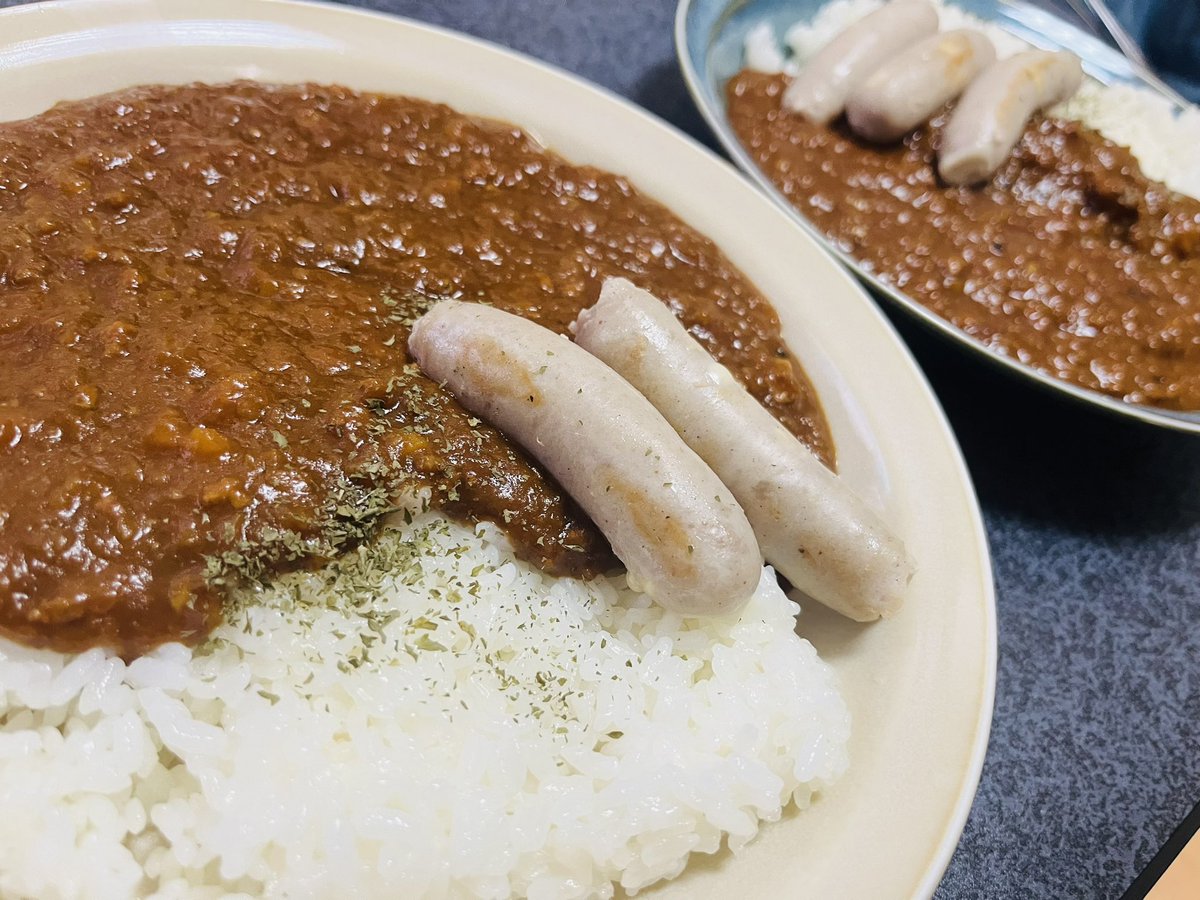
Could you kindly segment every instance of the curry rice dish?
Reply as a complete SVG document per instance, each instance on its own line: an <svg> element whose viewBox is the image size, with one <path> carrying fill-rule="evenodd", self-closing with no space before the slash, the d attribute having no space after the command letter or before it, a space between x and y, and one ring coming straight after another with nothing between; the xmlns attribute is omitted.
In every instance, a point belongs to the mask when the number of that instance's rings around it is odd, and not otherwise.
<svg viewBox="0 0 1200 900"><path fill-rule="evenodd" d="M1082 123L1050 113L1035 115L999 170L983 184L956 187L938 177L936 163L953 102L894 143L873 143L854 134L844 116L824 125L785 110L781 104L789 76L745 69L733 77L726 86L728 115L736 135L763 172L801 213L863 267L991 349L1060 379L1132 402L1176 410L1200 410L1200 202L1145 176L1133 153ZM875 5L856 1L829 5L811 26L797 26L807 42L818 44L836 34L835 14L852 19ZM1012 36L939 4L940 16L983 30L1010 54L1022 45ZM1148 141L1188 140L1147 117ZM1125 101L1131 119L1142 115L1138 108Z"/></svg>
<svg viewBox="0 0 1200 900"><path fill-rule="evenodd" d="M791 805L804 806L846 770L849 715L832 670L794 630L797 610L768 567L739 616L680 617L628 587L599 532L532 460L422 375L406 356L410 325L443 297L487 302L563 332L608 276L625 275L655 290L765 407L832 466L834 449L811 387L781 341L774 311L713 245L621 178L554 157L510 125L467 118L436 104L327 87L238 85L134 88L0 127L0 634L0 696L0 895L17 898L266 896L607 897L680 874L692 853L740 847Z"/></svg>

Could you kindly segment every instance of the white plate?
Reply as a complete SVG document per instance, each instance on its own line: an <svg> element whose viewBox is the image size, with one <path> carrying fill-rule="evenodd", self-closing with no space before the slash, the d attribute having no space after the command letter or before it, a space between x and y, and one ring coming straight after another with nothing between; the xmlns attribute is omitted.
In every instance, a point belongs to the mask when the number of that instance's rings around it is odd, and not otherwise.
<svg viewBox="0 0 1200 900"><path fill-rule="evenodd" d="M445 101L462 111L518 122L566 157L622 173L715 241L776 305L786 338L815 382L832 426L844 476L878 504L906 540L919 566L905 610L890 621L863 628L813 608L801 615L800 629L838 670L854 719L850 772L810 809L768 827L742 854L697 859L681 879L656 891L665 897L900 897L931 894L958 840L980 773L991 718L996 654L994 599L986 542L970 481L944 416L908 352L859 286L792 220L715 156L637 108L561 72L481 42L401 20L336 7L264 0L81 0L9 9L0 13L0 120L36 114L55 102L143 83L250 78L279 82L320 81Z"/></svg>

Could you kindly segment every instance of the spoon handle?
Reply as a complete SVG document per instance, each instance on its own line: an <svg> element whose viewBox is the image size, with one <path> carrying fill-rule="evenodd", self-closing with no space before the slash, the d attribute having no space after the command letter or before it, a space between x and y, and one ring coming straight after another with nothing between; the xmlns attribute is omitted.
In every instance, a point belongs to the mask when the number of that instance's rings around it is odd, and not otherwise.
<svg viewBox="0 0 1200 900"><path fill-rule="evenodd" d="M1156 75L1138 43L1128 32L1104 0L1082 0L1082 4L1100 23L1124 55L1146 81L1165 94L1179 106L1187 106L1190 101ZM1068 0L1069 4L1081 18L1088 18L1080 7L1080 0Z"/></svg>

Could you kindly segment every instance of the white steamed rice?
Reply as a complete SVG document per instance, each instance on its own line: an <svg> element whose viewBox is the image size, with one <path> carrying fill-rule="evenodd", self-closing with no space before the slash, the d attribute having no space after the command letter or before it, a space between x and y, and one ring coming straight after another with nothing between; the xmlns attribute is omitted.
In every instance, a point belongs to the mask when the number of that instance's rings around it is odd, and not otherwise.
<svg viewBox="0 0 1200 900"><path fill-rule="evenodd" d="M487 525L471 530L426 513L320 573L289 576L271 588L245 596L212 641L194 650L171 644L128 665L103 650L69 656L0 643L0 897L417 897L610 897L617 881L629 892L682 871L689 853L741 846L793 801L802 806L846 769L849 717L831 671L793 630L796 606L781 593L769 568L748 608L736 621L687 620L659 609L612 577L583 582L549 578L515 559L502 534Z"/></svg>
<svg viewBox="0 0 1200 900"><path fill-rule="evenodd" d="M1170 102L1151 90L1126 86L1104 86L1089 77L1073 98L1051 110L1056 115L1082 122L1114 142L1130 149L1146 175L1184 194L1200 197L1200 114L1200 108L1191 106L1177 114ZM769 24L761 23L748 31L745 42L745 65L759 71L796 73L806 60L846 27L882 6L884 0L835 0L824 5L812 21L798 22L785 31L781 42ZM976 28L988 34L1001 58L1030 48L1029 43L991 23L985 22L942 0L935 0L943 30L967 27ZM784 54L784 45L792 55Z"/></svg>

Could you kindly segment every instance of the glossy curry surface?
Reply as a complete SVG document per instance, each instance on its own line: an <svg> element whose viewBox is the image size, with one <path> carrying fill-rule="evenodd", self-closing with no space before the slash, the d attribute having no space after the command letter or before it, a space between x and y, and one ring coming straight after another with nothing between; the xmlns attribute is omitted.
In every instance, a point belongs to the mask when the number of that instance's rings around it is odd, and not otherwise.
<svg viewBox="0 0 1200 900"><path fill-rule="evenodd" d="M58 107L32 119L0 126L0 633L34 645L71 649L102 645L133 655L166 640L198 641L220 621L223 593L234 584L326 558L367 537L400 496L427 490L434 505L463 520L494 520L507 530L520 554L554 574L589 575L612 564L610 549L586 517L522 451L466 412L412 365L405 350L410 323L442 296L489 303L563 332L608 275L625 275L667 301L690 329L785 424L833 463L823 418L809 383L782 343L776 313L714 245L616 175L569 164L509 125L463 117L445 106L330 87L235 85L140 88Z"/></svg>
<svg viewBox="0 0 1200 900"><path fill-rule="evenodd" d="M1177 410L1200 410L1200 201L1174 193L1144 176L1130 152L1077 123L1037 116L1006 163L988 184L970 187L948 187L935 177L936 150L946 118L944 112L894 146L877 146L858 140L840 120L829 126L816 125L779 108L785 77L744 71L727 84L728 111L735 132L758 164L796 208L864 267L990 348L1065 380L1133 402Z"/></svg>

